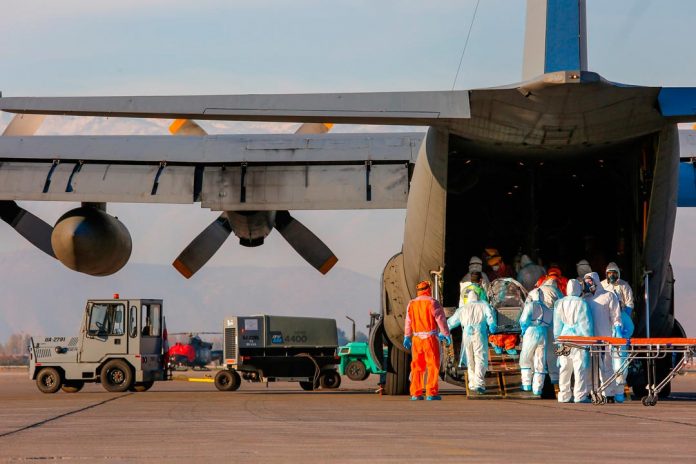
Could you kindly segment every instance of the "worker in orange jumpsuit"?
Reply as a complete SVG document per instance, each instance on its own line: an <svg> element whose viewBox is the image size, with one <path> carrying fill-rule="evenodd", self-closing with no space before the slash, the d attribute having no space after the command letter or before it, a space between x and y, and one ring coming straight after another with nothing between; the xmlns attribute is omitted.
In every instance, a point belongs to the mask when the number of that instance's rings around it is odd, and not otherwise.
<svg viewBox="0 0 696 464"><path fill-rule="evenodd" d="M451 343L451 338L443 308L432 296L430 283L426 280L416 285L417 297L409 302L405 323L404 336L404 347L412 353L411 371L411 381L410 388L411 400L423 400L423 377L427 370L427 383L425 387L427 400L440 400L438 383L440 363L440 341L444 341L448 347Z"/></svg>

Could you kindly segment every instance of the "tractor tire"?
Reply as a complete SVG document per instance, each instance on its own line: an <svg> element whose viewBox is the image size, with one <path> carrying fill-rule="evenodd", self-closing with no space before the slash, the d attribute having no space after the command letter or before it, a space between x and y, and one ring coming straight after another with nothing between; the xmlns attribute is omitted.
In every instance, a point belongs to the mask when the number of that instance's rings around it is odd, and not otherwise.
<svg viewBox="0 0 696 464"><path fill-rule="evenodd" d="M365 365L361 360L354 360L349 362L346 366L345 370L345 374L350 380L357 381L362 381L366 380L369 374Z"/></svg>
<svg viewBox="0 0 696 464"><path fill-rule="evenodd" d="M405 395L409 394L410 380L409 381L410 367L410 355L391 345L389 348L389 356L390 366L387 367L386 382L384 389L384 394L389 395Z"/></svg>
<svg viewBox="0 0 696 464"><path fill-rule="evenodd" d="M143 392L147 391L154 385L154 381L149 381L145 382L137 382L132 385L129 389L129 391L136 392Z"/></svg>
<svg viewBox="0 0 696 464"><path fill-rule="evenodd" d="M238 390L241 384L241 378L236 370L223 369L218 372L215 377L214 382L216 388L220 391L234 391Z"/></svg>
<svg viewBox="0 0 696 464"><path fill-rule="evenodd" d="M76 393L80 391L83 387L84 385L84 381L76 381L72 380L74 381L65 381L61 388L65 393Z"/></svg>
<svg viewBox="0 0 696 464"><path fill-rule="evenodd" d="M336 389L340 387L341 381L341 377L335 369L330 371L326 371L322 373L319 380L321 388L332 389Z"/></svg>
<svg viewBox="0 0 696 464"><path fill-rule="evenodd" d="M106 363L102 369L100 375L100 381L104 389L110 392L126 392L133 384L133 373L130 367L125 361L118 359L114 359Z"/></svg>
<svg viewBox="0 0 696 464"><path fill-rule="evenodd" d="M51 367L40 369L36 379L36 383L39 390L44 393L56 393L61 388L62 382L62 377L60 373L57 369Z"/></svg>

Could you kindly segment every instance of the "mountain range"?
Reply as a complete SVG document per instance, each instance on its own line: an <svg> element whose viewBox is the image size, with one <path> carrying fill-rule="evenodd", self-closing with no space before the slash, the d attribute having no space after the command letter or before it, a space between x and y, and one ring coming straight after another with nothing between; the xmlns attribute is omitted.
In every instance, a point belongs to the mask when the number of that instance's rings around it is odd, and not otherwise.
<svg viewBox="0 0 696 464"><path fill-rule="evenodd" d="M356 319L360 331L369 323L369 311L379 311L379 276L368 276L339 267L324 276L309 266L285 267L222 267L206 266L190 280L183 279L170 265L129 263L117 274L107 277L92 277L70 271L58 263L30 249L0 254L0 324L0 340L5 340L13 333L22 332L38 335L69 335L78 333L86 299L111 298L116 292L123 298L163 298L167 327L170 332L205 331L221 331L223 318L234 315L270 314L336 318L339 327L350 333L351 325L345 318L346 314Z"/></svg>

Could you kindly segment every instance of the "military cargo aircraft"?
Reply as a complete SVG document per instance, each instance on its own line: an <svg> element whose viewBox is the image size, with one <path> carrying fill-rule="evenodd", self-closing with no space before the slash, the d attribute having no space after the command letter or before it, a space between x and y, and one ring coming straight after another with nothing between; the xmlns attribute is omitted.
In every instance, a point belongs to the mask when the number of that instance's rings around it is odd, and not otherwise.
<svg viewBox="0 0 696 464"><path fill-rule="evenodd" d="M180 255L175 267L189 278L233 231L244 245L256 245L275 226L315 268L325 272L336 259L324 244L288 214L291 209L407 208L403 249L385 265L382 290L383 330L391 346L386 393L405 394L408 384L408 355L402 345L405 309L417 282L437 272L443 283L441 297L445 307L457 305L460 281L470 257L492 243L507 257L522 249L570 269L579 258L588 258L596 268L603 262L618 260L639 295L645 292L649 298L637 305L637 333L645 333L648 325L653 336L684 335L674 316L673 278L669 262L677 206L695 206L694 135L678 132L677 123L696 121L696 88L643 87L611 82L587 68L585 0L528 0L522 83L465 91L271 95L232 95L133 97L0 98L0 110L19 114L0 139L0 215L39 248L75 270L102 276L119 270L130 254L130 238L124 226L104 211L107 202L201 203L202 207L220 211L222 216ZM31 115L59 115L181 119L183 127L193 120L267 121L427 126L427 133L344 134L310 133L279 135L207 136L194 129L179 137L133 136L100 136L26 137L37 126ZM14 200L66 200L83 202L83 206L62 216L54 228L17 206ZM611 208L599 201L598 194L613 200Z"/></svg>

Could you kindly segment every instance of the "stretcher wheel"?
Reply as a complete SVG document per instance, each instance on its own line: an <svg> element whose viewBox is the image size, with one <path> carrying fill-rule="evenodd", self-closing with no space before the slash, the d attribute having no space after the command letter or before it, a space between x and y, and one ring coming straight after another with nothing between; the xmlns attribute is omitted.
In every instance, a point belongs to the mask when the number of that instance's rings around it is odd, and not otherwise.
<svg viewBox="0 0 696 464"><path fill-rule="evenodd" d="M642 397L641 401L644 406L655 406L657 403L657 396L649 395Z"/></svg>
<svg viewBox="0 0 696 464"><path fill-rule="evenodd" d="M600 397L600 401L599 404L603 405L607 404L607 397L603 395Z"/></svg>

